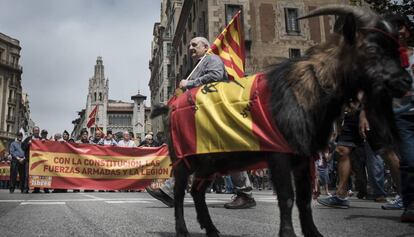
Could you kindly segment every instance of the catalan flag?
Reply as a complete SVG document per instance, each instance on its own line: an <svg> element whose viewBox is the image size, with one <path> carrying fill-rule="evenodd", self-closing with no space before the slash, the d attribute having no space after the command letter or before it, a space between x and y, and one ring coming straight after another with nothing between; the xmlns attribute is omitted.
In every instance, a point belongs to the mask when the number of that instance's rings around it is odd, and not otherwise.
<svg viewBox="0 0 414 237"><path fill-rule="evenodd" d="M244 77L245 67L245 55L244 40L242 32L241 11L239 11L232 19L226 27L222 32L216 39L212 45L207 53L213 53L219 56L222 60L224 64L230 80L238 79Z"/></svg>

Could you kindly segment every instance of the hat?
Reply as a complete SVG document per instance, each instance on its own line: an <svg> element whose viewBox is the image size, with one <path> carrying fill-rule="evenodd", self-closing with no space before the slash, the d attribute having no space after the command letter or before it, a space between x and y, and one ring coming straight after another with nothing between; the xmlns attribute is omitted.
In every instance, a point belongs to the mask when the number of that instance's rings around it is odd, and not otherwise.
<svg viewBox="0 0 414 237"><path fill-rule="evenodd" d="M44 129L42 131L41 129L41 134L48 134L48 131Z"/></svg>
<svg viewBox="0 0 414 237"><path fill-rule="evenodd" d="M69 134L67 130L64 130L63 134L67 134L69 137Z"/></svg>

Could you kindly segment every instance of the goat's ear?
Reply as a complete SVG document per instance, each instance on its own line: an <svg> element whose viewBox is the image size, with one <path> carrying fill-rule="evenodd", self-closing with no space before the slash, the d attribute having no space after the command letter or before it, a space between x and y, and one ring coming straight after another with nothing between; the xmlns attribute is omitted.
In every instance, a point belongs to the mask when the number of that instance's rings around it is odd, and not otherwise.
<svg viewBox="0 0 414 237"><path fill-rule="evenodd" d="M343 21L342 34L343 34L345 41L347 44L352 45L355 43L356 39L356 35L357 23L354 15L352 14L348 14L342 19Z"/></svg>

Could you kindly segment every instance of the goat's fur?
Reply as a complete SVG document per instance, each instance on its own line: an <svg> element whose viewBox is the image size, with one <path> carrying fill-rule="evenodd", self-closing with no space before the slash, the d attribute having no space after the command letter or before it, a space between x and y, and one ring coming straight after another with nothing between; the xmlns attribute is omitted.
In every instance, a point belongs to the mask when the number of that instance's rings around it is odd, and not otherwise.
<svg viewBox="0 0 414 237"><path fill-rule="evenodd" d="M281 218L279 236L296 236L293 229L291 216L294 198L291 174L293 174L296 190L296 201L299 211L300 222L304 236L322 236L314 224L310 205L311 197L311 181L310 168L313 164L310 157L325 148L331 132L333 122L340 114L343 106L349 98L355 98L358 90L366 92L366 101L371 107L372 114L380 116L379 122L386 128L384 137L389 137L391 141L396 135L392 119L389 115L381 116L382 112L390 113L390 102L393 95L401 96L410 88L411 80L407 72L398 65L399 61L398 55L388 52L397 50L395 43L386 35L376 32L356 30L356 20L359 27L367 26L358 21L358 12L354 15L348 15L341 32L337 34L326 43L309 49L303 57L293 60L287 60L273 67L267 74L268 85L271 92L270 107L271 115L276 125L294 151L294 154L286 154L266 152L244 152L197 155L186 158L188 166L183 162L178 162L172 171L176 180L174 190L176 228L177 236L188 236L183 214L183 201L189 174L195 173L195 178L193 182L191 194L194 199L197 215L201 228L205 228L208 236L219 236L219 232L212 223L205 200L205 190L209 184L208 178L217 172L226 172L230 170L244 169L259 162L267 162L278 198ZM169 134L169 146L171 159L174 164L177 160ZM374 26L371 17L368 26L381 28L381 20L376 20ZM373 45L379 48L377 54L366 52ZM156 108L158 114L167 112L166 108ZM382 104L376 102L377 96L381 96ZM386 64L389 70L378 70Z"/></svg>

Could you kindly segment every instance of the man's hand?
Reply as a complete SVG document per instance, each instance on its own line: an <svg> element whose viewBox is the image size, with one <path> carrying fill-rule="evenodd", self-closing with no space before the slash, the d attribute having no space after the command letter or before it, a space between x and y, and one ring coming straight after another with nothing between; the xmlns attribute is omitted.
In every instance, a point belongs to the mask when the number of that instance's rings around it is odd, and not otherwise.
<svg viewBox="0 0 414 237"><path fill-rule="evenodd" d="M360 113L359 120L359 130L360 134L363 139L366 139L366 132L369 131L370 131L369 123L366 117L365 111L363 109Z"/></svg>
<svg viewBox="0 0 414 237"><path fill-rule="evenodd" d="M179 84L179 88L186 88L187 84L188 84L188 80L184 79L182 80L181 80Z"/></svg>

